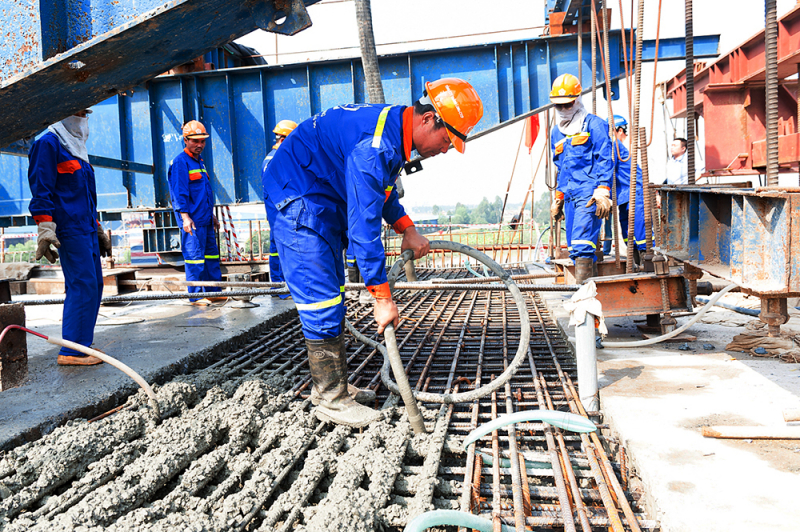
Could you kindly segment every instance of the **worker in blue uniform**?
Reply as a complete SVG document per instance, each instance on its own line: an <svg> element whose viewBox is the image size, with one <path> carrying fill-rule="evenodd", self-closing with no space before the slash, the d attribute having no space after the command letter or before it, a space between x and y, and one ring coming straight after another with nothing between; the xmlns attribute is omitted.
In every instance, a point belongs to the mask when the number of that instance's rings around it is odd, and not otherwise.
<svg viewBox="0 0 800 532"><path fill-rule="evenodd" d="M296 122L289 120L281 120L276 125L272 132L276 135L275 143L263 162L262 174L274 156L283 141L297 126ZM270 231L269 248L269 273L271 282L285 282L277 249L272 233ZM290 294L273 294L282 299L287 299L291 297Z"/></svg>
<svg viewBox="0 0 800 532"><path fill-rule="evenodd" d="M187 281L221 281L221 274L219 252L216 236L219 229L219 222L213 213L214 201L210 179L201 155L205 147L208 135L203 124L193 119L183 126L184 150L171 161L168 172L168 179L172 206L181 231L181 244ZM217 293L221 291L220 287L188 286L188 292L203 294ZM208 296L204 298L193 298L189 301L194 304L204 304L227 299L219 296Z"/></svg>
<svg viewBox="0 0 800 532"><path fill-rule="evenodd" d="M623 242L627 244L628 239L631 163L630 154L624 143L628 136L627 131L628 121L620 115L614 115L615 137L612 141L612 157L614 161L617 184L617 196L618 212ZM637 257L642 256L646 248L646 234L644 216L643 180L641 167L637 164L634 214L635 218L634 227L635 248Z"/></svg>
<svg viewBox="0 0 800 532"><path fill-rule="evenodd" d="M586 111L580 99L582 88L577 78L570 74L563 74L554 81L549 98L555 105L557 127L552 131L551 140L554 162L558 171L556 192L551 208L551 215L557 219L563 215L566 220L566 233L570 257L574 260L576 282L581 283L593 275L596 248L600 231L601 219L607 218L611 210L610 192L613 166L610 141L606 121Z"/></svg>
<svg viewBox="0 0 800 532"><path fill-rule="evenodd" d="M99 257L111 255L111 241L98 221L95 177L86 146L88 135L88 115L92 110L84 110L49 127L47 132L34 142L29 153L28 177L31 190L30 212L38 227L36 261L43 257L55 264L60 254L50 246L59 247L66 294L63 311L62 334L64 339L87 347L91 346L103 290L103 277ZM61 365L94 365L102 362L99 358L63 347L59 352L57 363Z"/></svg>
<svg viewBox="0 0 800 532"><path fill-rule="evenodd" d="M349 241L368 290L375 298L374 314L380 333L389 323L397 327L399 316L387 282L384 251L381 241L381 220L385 220L403 237L401 248L413 250L416 259L429 252L429 241L419 233L399 202L395 185L397 177L414 149L424 158L447 152L451 142L459 152L464 152L464 140L482 116L482 103L472 86L462 80L450 78L427 83L425 95L412 107L381 105L344 105L329 109L301 123L285 141L263 173L264 201L288 286L298 309L309 355L309 367L315 393L321 398L315 412L319 419L356 427L361 427L379 418L379 413L356 402L353 396L356 391L348 385L343 326L344 308L342 293L344 282L343 252Z"/></svg>

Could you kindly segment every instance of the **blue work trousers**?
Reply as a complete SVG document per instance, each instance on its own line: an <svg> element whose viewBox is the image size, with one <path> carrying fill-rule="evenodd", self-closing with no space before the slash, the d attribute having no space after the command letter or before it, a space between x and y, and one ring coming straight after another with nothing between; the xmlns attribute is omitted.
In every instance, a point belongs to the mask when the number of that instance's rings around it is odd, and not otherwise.
<svg viewBox="0 0 800 532"><path fill-rule="evenodd" d="M317 340L334 338L341 334L345 310L343 294L344 282L344 266L341 259L344 248L345 234L330 235L330 240L339 244L335 248L320 234L298 221L304 208L302 198L291 203L281 211L277 210L267 196L265 203L273 240L277 247L287 285L298 310L304 336L308 339Z"/></svg>
<svg viewBox="0 0 800 532"><path fill-rule="evenodd" d="M212 224L196 227L192 234L186 232L181 228L182 253L184 257L186 281L221 281L221 273L219 255L219 251L216 240L216 234ZM188 293L200 293L221 292L221 287L189 286ZM200 298L189 300L196 301Z"/></svg>
<svg viewBox="0 0 800 532"><path fill-rule="evenodd" d="M602 220L595 215L596 205L586 207L587 202L591 199L591 195L576 199L572 198L565 201L564 209L567 241L570 258L574 260L579 257L590 257L596 262L595 252Z"/></svg>
<svg viewBox="0 0 800 532"><path fill-rule="evenodd" d="M90 233L66 236L58 235L61 245L58 251L65 280L65 289L66 295L63 312L62 329L62 338L89 347L93 341L93 335L103 291L103 281L97 233ZM59 354L69 356L84 356L84 354L67 348L62 348Z"/></svg>
<svg viewBox="0 0 800 532"><path fill-rule="evenodd" d="M640 251L646 250L646 233L645 226L643 197L637 195L635 209L634 235L636 246ZM622 229L622 240L627 246L628 230L629 202L618 206L621 227Z"/></svg>

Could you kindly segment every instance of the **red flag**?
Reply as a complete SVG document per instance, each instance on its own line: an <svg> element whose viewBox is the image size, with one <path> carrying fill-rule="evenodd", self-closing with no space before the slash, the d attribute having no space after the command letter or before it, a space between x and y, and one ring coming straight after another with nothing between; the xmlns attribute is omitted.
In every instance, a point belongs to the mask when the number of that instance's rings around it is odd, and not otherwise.
<svg viewBox="0 0 800 532"><path fill-rule="evenodd" d="M530 154L533 146L538 135L539 129L540 127L538 114L530 117L526 120L526 131L525 144L528 149Z"/></svg>

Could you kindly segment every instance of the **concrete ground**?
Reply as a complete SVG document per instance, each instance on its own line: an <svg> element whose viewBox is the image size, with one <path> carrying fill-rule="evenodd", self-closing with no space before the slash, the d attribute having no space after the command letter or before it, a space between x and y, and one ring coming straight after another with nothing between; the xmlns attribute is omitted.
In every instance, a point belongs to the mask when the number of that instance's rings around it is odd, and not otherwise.
<svg viewBox="0 0 800 532"><path fill-rule="evenodd" d="M800 490L800 440L739 440L704 438L702 426L723 425L786 427L781 411L800 407L800 365L726 351L725 347L751 317L714 307L707 317L687 330L698 339L692 342L664 343L642 348L598 350L600 401L605 423L626 448L633 473L643 485L648 516L658 520L664 532L715 531L797 531L800 514L797 497ZM636 320L628 318L608 319L609 341L642 339ZM562 306L568 295L548 294L548 304L574 344L574 331ZM678 318L679 326L691 318Z"/></svg>
<svg viewBox="0 0 800 532"><path fill-rule="evenodd" d="M151 384L159 384L176 374L184 373L204 358L222 348L229 348L232 343L242 343L272 322L293 311L295 307L291 299L281 300L267 296L259 296L252 301L260 306L252 308L234 308L231 301L203 307L189 305L186 300L141 302L101 307L93 347L125 363ZM91 418L123 403L131 391L139 388L129 377L108 364L86 367L66 367L56 365L56 359L59 348L32 335L27 336L29 377L22 386L3 391L0 412L0 449L12 447L51 431L65 421L77 417ZM62 305L26 306L26 321L29 328L48 336L61 336ZM23 300L27 296L14 296L15 301Z"/></svg>

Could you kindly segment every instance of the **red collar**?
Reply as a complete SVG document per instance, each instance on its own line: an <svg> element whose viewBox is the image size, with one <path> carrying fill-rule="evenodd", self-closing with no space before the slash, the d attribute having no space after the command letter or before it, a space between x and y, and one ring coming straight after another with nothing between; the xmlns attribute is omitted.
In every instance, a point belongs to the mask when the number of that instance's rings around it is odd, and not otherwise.
<svg viewBox="0 0 800 532"><path fill-rule="evenodd" d="M184 151L188 156L199 162L202 162L202 158L197 157L197 158L193 156L193 155L185 146Z"/></svg>
<svg viewBox="0 0 800 532"><path fill-rule="evenodd" d="M409 162L412 148L412 129L413 107L408 107L403 111L402 123L403 145L403 149L405 160Z"/></svg>

